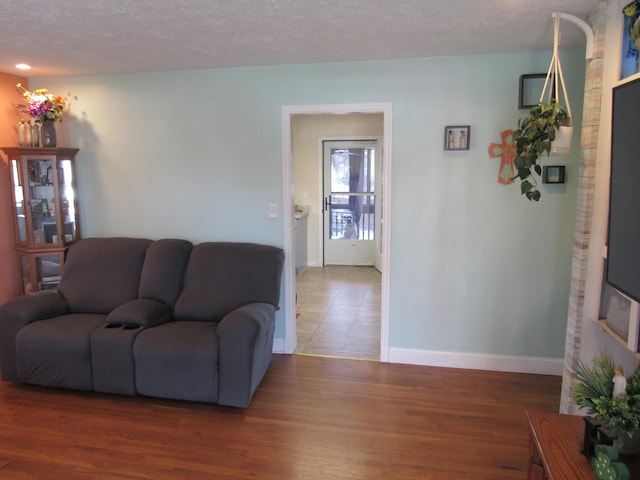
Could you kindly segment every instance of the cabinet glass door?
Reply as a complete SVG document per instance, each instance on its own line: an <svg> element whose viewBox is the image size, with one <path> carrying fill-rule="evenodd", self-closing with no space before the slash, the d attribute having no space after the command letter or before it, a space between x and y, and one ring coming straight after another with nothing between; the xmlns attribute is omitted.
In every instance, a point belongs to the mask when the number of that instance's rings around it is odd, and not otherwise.
<svg viewBox="0 0 640 480"><path fill-rule="evenodd" d="M59 253L39 254L35 256L31 256L24 254L19 254L23 286L23 289L25 293L47 289L54 289L58 287L61 275L61 268L63 260L63 253Z"/></svg>
<svg viewBox="0 0 640 480"><path fill-rule="evenodd" d="M33 236L33 243L37 245L57 243L55 199L54 176L54 166L52 160L27 160L27 171L29 186L30 200L30 210L32 222Z"/></svg>
<svg viewBox="0 0 640 480"><path fill-rule="evenodd" d="M76 216L75 207L75 197L72 165L70 160L61 160L59 164L59 181L61 201L61 212L63 224L63 233L65 242L76 240L77 236L77 227L75 221Z"/></svg>
<svg viewBox="0 0 640 480"><path fill-rule="evenodd" d="M25 211L24 197L23 194L21 177L17 160L11 160L12 177L13 179L14 193L15 210L17 218L17 231L18 241L22 243L27 242Z"/></svg>

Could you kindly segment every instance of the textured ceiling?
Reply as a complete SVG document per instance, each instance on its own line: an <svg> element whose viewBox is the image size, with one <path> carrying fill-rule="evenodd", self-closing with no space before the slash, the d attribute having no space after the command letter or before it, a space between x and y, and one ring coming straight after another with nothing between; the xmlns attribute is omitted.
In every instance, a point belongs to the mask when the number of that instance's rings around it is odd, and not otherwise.
<svg viewBox="0 0 640 480"><path fill-rule="evenodd" d="M0 72L16 73L14 65L20 61L33 66L27 77L194 69L236 66L306 63L536 51L552 49L553 31L552 12L559 11L585 19L598 0L0 0ZM582 31L570 22L561 23L561 48L584 48L585 37Z"/></svg>

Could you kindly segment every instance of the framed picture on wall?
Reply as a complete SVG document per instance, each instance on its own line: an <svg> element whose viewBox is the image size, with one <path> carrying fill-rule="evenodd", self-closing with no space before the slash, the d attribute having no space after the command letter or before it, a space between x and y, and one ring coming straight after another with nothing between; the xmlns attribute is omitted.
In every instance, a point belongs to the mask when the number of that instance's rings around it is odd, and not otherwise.
<svg viewBox="0 0 640 480"><path fill-rule="evenodd" d="M546 78L546 74L543 73L539 74L524 74L520 76L519 85L518 109L528 109L538 104L543 90Z"/></svg>
<svg viewBox="0 0 640 480"><path fill-rule="evenodd" d="M470 150L470 126L451 125L453 126L445 126L444 150Z"/></svg>
<svg viewBox="0 0 640 480"><path fill-rule="evenodd" d="M542 177L543 183L554 184L565 184L565 166L559 165L550 165L543 167L543 173Z"/></svg>

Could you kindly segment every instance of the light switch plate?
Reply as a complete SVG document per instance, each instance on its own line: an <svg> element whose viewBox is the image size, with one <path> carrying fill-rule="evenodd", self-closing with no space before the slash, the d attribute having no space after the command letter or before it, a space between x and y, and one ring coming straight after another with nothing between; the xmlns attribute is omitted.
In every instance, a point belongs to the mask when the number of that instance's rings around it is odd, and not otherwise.
<svg viewBox="0 0 640 480"><path fill-rule="evenodd" d="M278 207L276 203L270 203L268 207L269 207L269 218L277 218L278 216Z"/></svg>

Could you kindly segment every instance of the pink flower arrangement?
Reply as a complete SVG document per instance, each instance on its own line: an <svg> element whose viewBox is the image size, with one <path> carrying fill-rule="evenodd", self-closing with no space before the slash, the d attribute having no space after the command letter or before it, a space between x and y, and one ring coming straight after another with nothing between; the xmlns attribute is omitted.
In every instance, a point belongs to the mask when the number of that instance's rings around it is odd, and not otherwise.
<svg viewBox="0 0 640 480"><path fill-rule="evenodd" d="M17 108L21 111L29 114L37 123L41 123L47 120L53 121L58 120L62 121L62 116L64 108L66 104L66 98L54 94L45 89L38 89L31 92L27 90L19 83L17 85L18 92L23 96L27 103L25 104L19 104Z"/></svg>

